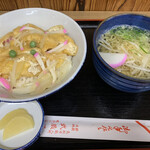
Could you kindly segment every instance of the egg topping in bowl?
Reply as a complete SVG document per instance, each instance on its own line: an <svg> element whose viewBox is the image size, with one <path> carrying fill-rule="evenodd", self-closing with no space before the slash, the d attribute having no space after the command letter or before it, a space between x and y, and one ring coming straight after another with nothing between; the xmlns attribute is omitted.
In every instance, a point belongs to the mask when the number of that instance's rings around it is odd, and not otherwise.
<svg viewBox="0 0 150 150"><path fill-rule="evenodd" d="M74 41L66 33L66 31L62 25L53 26L49 29L45 31L42 29L32 24L26 24L18 27L4 36L0 40L0 84L0 88L4 88L8 90L14 94L38 94L42 92L46 89L52 86L57 82L61 80L69 71L72 67L72 57L76 55L78 48Z"/></svg>

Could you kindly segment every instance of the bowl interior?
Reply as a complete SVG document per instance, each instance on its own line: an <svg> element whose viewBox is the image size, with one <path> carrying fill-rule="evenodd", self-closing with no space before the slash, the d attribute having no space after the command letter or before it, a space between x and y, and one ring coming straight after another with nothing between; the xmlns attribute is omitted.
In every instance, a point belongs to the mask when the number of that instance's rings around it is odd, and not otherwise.
<svg viewBox="0 0 150 150"><path fill-rule="evenodd" d="M112 72L118 76L122 78L120 79L128 83L127 79L128 81L129 79L131 83L133 80L133 83L138 82L150 82L150 80L144 79L139 79L127 76L117 71L108 65L102 58L99 53L97 49L98 43L99 38L105 33L109 30L118 26L123 25L128 25L135 26L142 29L149 30L150 30L150 19L149 17L136 14L119 14L121 15L116 15L109 18L103 21L98 27L95 31L93 39L94 51L98 58L101 62L107 68Z"/></svg>
<svg viewBox="0 0 150 150"><path fill-rule="evenodd" d="M74 57L73 58L73 66L71 70L65 77L65 78L58 83L53 86L53 87L46 90L41 94L33 96L25 95L20 96L18 97L14 97L7 91L1 90L0 88L0 94L1 92L0 99L1 101L10 102L17 102L28 101L40 98L44 96L52 93L56 91L61 88L72 80L76 75L82 66L86 56L86 41L85 36L82 30L78 24L72 19L64 14L53 10L41 8L26 8L28 9L23 9L17 10L4 14L0 16L0 27L1 31L0 33L0 37L4 35L12 30L18 26L20 26L24 24L29 23L33 24L45 30L55 25L63 25L65 29L66 29L69 36L74 40L78 47L78 51L76 56Z"/></svg>
<svg viewBox="0 0 150 150"><path fill-rule="evenodd" d="M5 141L2 139L3 131L4 130L0 130L0 149L16 149L21 147L23 148L27 147L37 140L38 137L43 126L44 118L44 113L43 109L39 103L35 101L26 103L0 103L0 112L1 110L0 121L7 113L16 109L22 108L28 111L28 112L33 118L35 125L33 129L29 130L11 138Z"/></svg>

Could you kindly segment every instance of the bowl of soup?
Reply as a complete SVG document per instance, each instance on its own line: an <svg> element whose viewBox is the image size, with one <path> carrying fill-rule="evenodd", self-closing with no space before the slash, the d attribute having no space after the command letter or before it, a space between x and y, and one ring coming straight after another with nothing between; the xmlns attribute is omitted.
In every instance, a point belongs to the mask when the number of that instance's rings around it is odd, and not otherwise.
<svg viewBox="0 0 150 150"><path fill-rule="evenodd" d="M71 18L64 14L53 10L41 8L28 8L24 9L20 9L6 13L0 16L0 29L1 27L0 37L0 100L4 102L24 102L33 100L38 99L51 94L55 92L63 87L68 83L73 80L81 68L84 62L86 55L86 41L85 36L82 30L78 24Z"/></svg>
<svg viewBox="0 0 150 150"><path fill-rule="evenodd" d="M97 28L94 33L93 40L93 62L96 70L99 76L108 84L112 87L116 89L124 92L135 93L142 92L150 90L150 19L149 17L137 14L120 14L118 15L112 16L101 22Z"/></svg>

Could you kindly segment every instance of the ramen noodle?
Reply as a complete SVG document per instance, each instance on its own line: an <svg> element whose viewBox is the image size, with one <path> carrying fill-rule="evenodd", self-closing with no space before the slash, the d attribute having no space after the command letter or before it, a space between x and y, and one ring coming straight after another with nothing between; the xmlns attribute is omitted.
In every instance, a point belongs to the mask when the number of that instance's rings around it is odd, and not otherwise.
<svg viewBox="0 0 150 150"><path fill-rule="evenodd" d="M76 55L78 48L73 40L67 33L63 26L61 25L54 26L45 31L42 29L32 24L26 24L16 28L11 32L7 34L0 39L0 83L1 87L11 91L14 94L29 94L27 93L37 94L42 92L47 88L51 87L59 81L63 79L65 75L69 72L72 67L72 57Z"/></svg>
<svg viewBox="0 0 150 150"><path fill-rule="evenodd" d="M109 53L126 54L127 56L127 58L124 64L118 67L114 68L115 69L120 72L128 76L135 78L146 79L150 79L150 32L146 30L141 29L137 27L133 26L122 25L111 29L101 36L99 40L98 41L98 51L100 52Z"/></svg>

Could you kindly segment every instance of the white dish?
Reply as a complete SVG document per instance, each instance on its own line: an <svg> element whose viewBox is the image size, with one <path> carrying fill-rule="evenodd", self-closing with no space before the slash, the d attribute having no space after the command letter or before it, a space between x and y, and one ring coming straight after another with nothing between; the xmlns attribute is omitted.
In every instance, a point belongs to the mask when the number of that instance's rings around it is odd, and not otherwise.
<svg viewBox="0 0 150 150"><path fill-rule="evenodd" d="M3 141L2 137L3 133L3 130L0 130L0 149L15 149L22 148L22 149L27 147L37 140L37 139L39 136L41 130L43 126L44 118L44 113L43 109L39 103L35 101L31 102L15 103L5 103L1 102L0 105L0 110L1 114L0 116L0 120L9 112L16 109L21 108L23 108L27 110L29 114L33 117L35 125L33 129L27 131L17 135L11 138L4 141Z"/></svg>
<svg viewBox="0 0 150 150"><path fill-rule="evenodd" d="M42 8L27 8L25 9L21 9L9 12L2 15L0 15L0 37L11 31L15 28L19 26L23 25L27 23L35 24L37 26L45 30L52 26L57 25L63 25L65 29L66 29L68 34L75 42L78 47L78 51L76 56L73 57L73 66L71 70L65 77L65 78L58 83L53 86L53 87L46 90L41 94L40 94L33 96L29 96L29 94L23 95L25 96L13 97L8 91L4 91L0 89L0 100L4 102L24 102L33 100L46 96L55 92L63 87L72 80L73 80L81 68L85 60L87 47L85 35L80 27L74 20L62 13L53 10Z"/></svg>

